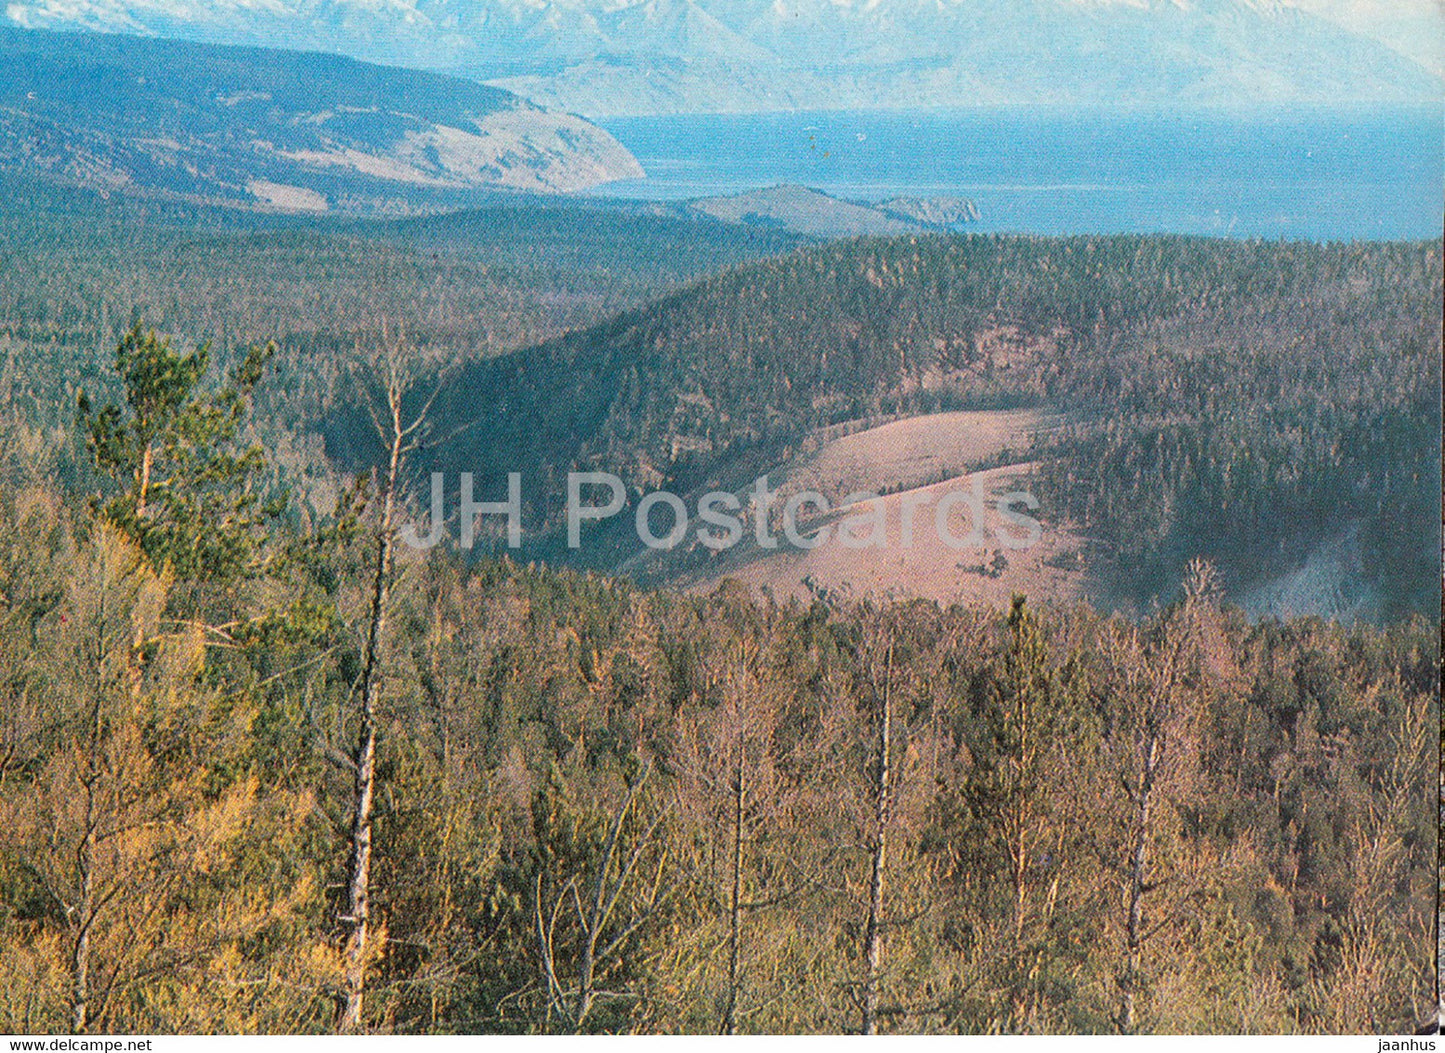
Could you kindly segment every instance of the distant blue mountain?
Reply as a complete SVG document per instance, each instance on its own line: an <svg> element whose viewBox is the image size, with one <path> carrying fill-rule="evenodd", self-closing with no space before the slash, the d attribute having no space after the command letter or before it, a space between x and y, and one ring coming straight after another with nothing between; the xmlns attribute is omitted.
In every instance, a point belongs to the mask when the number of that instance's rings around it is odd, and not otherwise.
<svg viewBox="0 0 1445 1053"><path fill-rule="evenodd" d="M10 0L5 15L18 24L90 27L225 42L310 47L380 61L458 72L588 116L689 112L754 112L798 109L884 109L1029 103L1118 107L1192 104L1238 106L1266 103L1416 102L1441 98L1441 80L1425 68L1384 45L1276 0L397 0L391 4L356 0L215 0Z"/></svg>
<svg viewBox="0 0 1445 1053"><path fill-rule="evenodd" d="M114 34L61 33L0 28L0 168L94 185L141 189L198 199L316 211L403 213L474 200L479 192L504 188L560 192L642 175L636 160L609 135L579 117L545 111L507 91L447 76L373 65L334 55L212 45Z"/></svg>

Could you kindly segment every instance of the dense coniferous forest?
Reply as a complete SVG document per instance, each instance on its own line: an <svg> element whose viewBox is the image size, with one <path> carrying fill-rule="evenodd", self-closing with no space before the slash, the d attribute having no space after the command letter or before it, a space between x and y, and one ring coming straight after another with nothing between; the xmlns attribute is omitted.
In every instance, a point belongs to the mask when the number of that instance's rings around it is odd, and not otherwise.
<svg viewBox="0 0 1445 1053"><path fill-rule="evenodd" d="M1020 604L1010 615L928 605L776 607L728 590L700 599L637 590L603 578L491 562L469 569L440 558L407 569L395 597L379 705L366 1027L398 1031L828 1030L941 1031L1402 1031L1432 1011L1438 632L1424 621L1352 630L1314 620L1253 625L1213 600L1203 571L1178 603L1142 624ZM8 1031L332 1030L345 980L345 881L366 618L366 553L354 544L279 539L271 577L239 585L157 574L124 532L68 511L53 495L31 489L7 500L3 639L6 696L0 838L0 1018Z"/></svg>
<svg viewBox="0 0 1445 1053"><path fill-rule="evenodd" d="M278 342L278 351L253 420L279 481L296 487L297 506L330 512L339 480L322 448L318 421L354 394L346 364L388 319L437 368L506 352L597 321L713 270L796 246L795 236L727 226L703 217L604 206L585 210L534 197L500 194L497 206L466 213L389 222L308 219L119 196L101 202L88 193L0 175L8 207L0 208L0 242L6 265L0 272L0 396L9 418L26 433L24 457L40 458L65 479L85 479L90 461L70 434L75 398L82 389L119 397L110 361L117 340L138 318L195 346L207 341L222 365L254 340Z"/></svg>
<svg viewBox="0 0 1445 1053"><path fill-rule="evenodd" d="M1171 593L1190 557L1207 555L1234 589L1348 526L1362 523L1366 578L1383 591L1386 615L1437 610L1435 514L1440 453L1440 249L1428 244L1323 246L1155 237L1041 239L974 236L849 240L745 266L588 329L462 369L438 408L442 419L471 425L432 462L450 470L522 470L527 478L556 479L569 468L605 466L636 487L738 485L821 425L954 408L1046 406L1068 413L1070 425L1039 440L1038 494L1055 513L1087 525L1098 541L1091 555L1138 601ZM559 482L536 494L535 521L555 524L564 496ZM351 434L366 433L355 416L330 430Z"/></svg>
<svg viewBox="0 0 1445 1053"><path fill-rule="evenodd" d="M926 238L817 244L682 218L600 211L567 238L566 210L337 227L65 199L29 218L5 214L0 336L6 349L0 548L0 1027L13 1032L913 1032L1402 1031L1433 1013L1440 658L1433 557L1417 570L1437 500L1440 248L1426 245L1301 246L1159 238ZM594 571L396 545L417 473L453 457L457 470L552 470L601 463L637 485L702 481L838 421L941 408L1030 404L1062 407L1072 423L1041 446L1040 490L1092 527L1106 552L1163 599L1139 618L1016 598L1008 611L895 599L779 601L727 584L703 595L647 588ZM1279 551L1278 524L1321 536L1338 516L1365 522L1397 615L1378 625L1250 618L1229 603L1229 578Z"/></svg>
<svg viewBox="0 0 1445 1053"><path fill-rule="evenodd" d="M1435 514L1440 443L1440 248L1428 244L1313 245L1160 237L1031 238L955 236L854 239L798 249L799 238L662 211L502 204L476 212L387 223L299 221L135 200L105 207L51 189L47 208L0 214L12 262L0 280L0 347L7 353L4 395L17 418L60 439L79 388L117 391L97 367L136 318L228 357L251 340L277 340L278 353L254 419L280 480L297 488L298 507L328 513L342 474L371 463L377 451L344 363L389 320L447 382L434 415L448 440L416 465L493 479L512 469L527 477L528 556L568 560L555 535L568 469L606 466L635 488L741 486L822 426L956 408L1039 406L1066 414L1070 425L1037 438L1034 488L1052 516L1078 524L1094 539L1088 556L1116 599L1139 606L1172 594L1190 557L1213 559L1231 595L1346 530L1358 533L1363 579L1380 597L1380 617L1437 610ZM593 546L593 566L606 570L633 554L624 542ZM72 443L60 453L65 474L85 475L88 461Z"/></svg>

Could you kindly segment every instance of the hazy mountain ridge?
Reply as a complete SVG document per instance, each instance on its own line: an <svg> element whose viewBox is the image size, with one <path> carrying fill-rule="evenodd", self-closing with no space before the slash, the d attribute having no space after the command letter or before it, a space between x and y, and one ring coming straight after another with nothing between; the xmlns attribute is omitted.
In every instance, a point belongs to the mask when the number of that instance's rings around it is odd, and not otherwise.
<svg viewBox="0 0 1445 1053"><path fill-rule="evenodd" d="M1219 0L1183 5L1161 0L1133 3L1012 0L987 5L899 0L854 4L815 0L642 0L605 5L583 0L427 0L376 8L342 0L286 0L265 6L233 3L205 7L130 0L18 0L5 10L17 24L115 29L220 41L316 47L374 60L459 72L589 116L683 112L754 112L793 109L878 109L1015 104L1130 105L1252 105L1267 102L1423 101L1440 97L1440 77L1391 48L1292 6L1255 0Z"/></svg>
<svg viewBox="0 0 1445 1053"><path fill-rule="evenodd" d="M480 190L500 188L565 192L643 174L639 164L611 136L575 115L548 112L504 90L439 75L374 66L342 57L253 48L233 48L115 35L37 33L0 28L0 165L88 184L141 188L199 198L313 211L408 212L424 207L465 204Z"/></svg>
<svg viewBox="0 0 1445 1053"><path fill-rule="evenodd" d="M689 203L689 208L725 222L774 228L813 237L847 237L863 235L885 235L928 230L951 230L979 219L978 208L969 200L958 198L896 198L875 207L865 203L843 200L810 188L786 184L737 194L698 199Z"/></svg>

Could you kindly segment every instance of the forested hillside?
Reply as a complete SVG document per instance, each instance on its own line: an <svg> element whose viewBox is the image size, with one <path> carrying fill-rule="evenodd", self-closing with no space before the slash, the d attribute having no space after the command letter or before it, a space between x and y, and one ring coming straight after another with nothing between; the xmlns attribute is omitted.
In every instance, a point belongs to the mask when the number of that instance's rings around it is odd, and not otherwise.
<svg viewBox="0 0 1445 1053"><path fill-rule="evenodd" d="M0 693L0 1029L15 1032L1388 1032L1412 1029L1433 1011L1440 668L1436 544L1441 257L1437 245L1306 246L1155 238L910 237L828 243L616 206L510 207L387 224L302 221L31 188L28 207L0 212ZM1030 406L1058 422L1033 452L1040 498L1088 526L1099 566L1158 603L1137 618L1017 596L1004 609L878 595L782 601L730 583L698 592L646 588L603 572L399 544L425 470L528 473L528 529L555 526L555 479L578 464L685 491L765 469L813 434L930 410ZM1371 543L1367 575L1390 601L1376 622L1249 618L1230 598L1260 563L1286 563L1348 521Z"/></svg>
<svg viewBox="0 0 1445 1053"><path fill-rule="evenodd" d="M740 486L804 448L816 430L955 408L1039 407L1069 422L1039 438L1032 486L1050 517L1091 537L1087 558L1104 596L1129 605L1171 595L1189 558L1213 558L1232 597L1344 540L1372 618L1436 609L1434 512L1439 445L1440 253L1431 245L1319 246L1158 238L913 237L843 241L799 250L793 236L717 223L673 209L499 203L481 211L391 223L301 221L123 199L104 205L64 191L15 184L34 204L0 215L11 264L0 278L0 331L10 415L35 432L27 442L66 478L84 480L89 469L68 428L76 391L115 392L98 365L135 317L193 343L211 340L222 363L248 339L277 339L280 348L252 427L272 451L277 481L296 487L297 507L327 512L344 475L374 454L345 362L388 321L447 382L433 416L446 441L416 467L527 477L529 553L555 559L561 476L572 467L602 467L641 487ZM616 567L636 550L635 539L599 537L584 556L597 568Z"/></svg>
<svg viewBox="0 0 1445 1053"><path fill-rule="evenodd" d="M7 421L28 432L24 457L39 457L66 481L84 478L88 465L71 432L75 396L83 386L96 396L119 392L109 366L119 336L139 317L192 345L210 341L221 365L250 340L276 340L280 349L253 425L263 435L281 479L298 487L298 503L312 497L328 512L338 474L319 445L317 422L338 400L351 398L345 362L386 320L440 365L488 357L600 320L679 284L736 263L793 248L798 241L789 235L732 227L672 210L660 215L618 207L587 207L523 197L475 211L392 222L349 222L268 215L120 196L103 202L85 193L18 179L0 179L0 247L7 264L0 272L0 395Z"/></svg>
<svg viewBox="0 0 1445 1053"><path fill-rule="evenodd" d="M469 365L449 383L436 410L441 421L470 426L431 459L433 467L478 472L518 471L543 484L530 511L534 525L555 525L561 505L560 473L575 467L602 467L641 487L739 486L820 426L956 408L1045 405L1068 415L1071 425L1043 442L1036 485L1051 514L1073 518L1098 539L1091 558L1137 601L1169 592L1188 559L1201 554L1220 562L1229 589L1243 588L1267 571L1302 561L1313 546L1358 523L1368 557L1362 574L1383 593L1383 612L1435 610L1438 502L1441 260L1438 245L1321 246L1137 237L1044 239L979 236L849 240L737 269L601 324L501 358ZM328 432L334 452L352 457L344 437L365 431L343 413Z"/></svg>
<svg viewBox="0 0 1445 1053"><path fill-rule="evenodd" d="M178 199L306 212L396 215L475 205L482 189L504 187L562 193L644 175L638 161L608 133L569 112L549 112L507 91L428 72L373 65L326 53L221 46L122 33L41 32L18 29L9 18L0 21L0 170L110 190L138 191Z"/></svg>

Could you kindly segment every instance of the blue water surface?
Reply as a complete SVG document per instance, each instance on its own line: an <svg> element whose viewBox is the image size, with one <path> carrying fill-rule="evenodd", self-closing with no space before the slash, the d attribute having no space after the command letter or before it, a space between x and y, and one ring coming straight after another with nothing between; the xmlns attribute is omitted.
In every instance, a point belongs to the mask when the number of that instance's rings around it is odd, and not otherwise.
<svg viewBox="0 0 1445 1053"><path fill-rule="evenodd" d="M1100 113L1035 109L628 118L600 122L640 159L648 178L609 185L602 194L645 199L686 199L784 183L802 184L853 200L879 200L896 195L959 195L975 200L982 217L971 229L1047 233L1159 232L1318 240L1439 238L1445 213L1445 115L1439 107L1344 109L1297 108L1252 112Z"/></svg>

